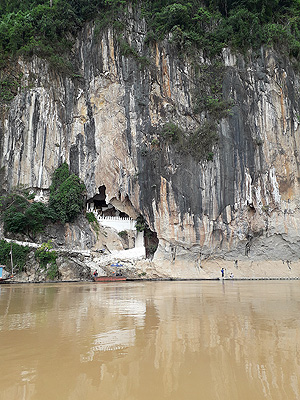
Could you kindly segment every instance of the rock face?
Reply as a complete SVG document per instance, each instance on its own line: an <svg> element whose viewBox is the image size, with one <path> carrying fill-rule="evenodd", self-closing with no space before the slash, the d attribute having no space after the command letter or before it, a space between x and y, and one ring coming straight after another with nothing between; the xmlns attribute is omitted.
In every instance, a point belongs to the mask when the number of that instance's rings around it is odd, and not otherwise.
<svg viewBox="0 0 300 400"><path fill-rule="evenodd" d="M27 258L26 267L22 271L16 272L10 282L21 282L25 283L32 282L45 282L54 280L57 281L86 281L91 280L91 272L89 267L83 262L85 258L78 254L71 253L59 254L59 255L56 261L58 276L54 278L51 275L51 264L41 266L35 256L34 250L31 250Z"/></svg>
<svg viewBox="0 0 300 400"><path fill-rule="evenodd" d="M8 191L17 185L47 190L51 181L51 175L63 160L68 162L73 172L77 173L87 186L88 197L94 196L101 185L105 185L107 200L133 217L141 213L158 236L159 246L152 262L158 272L176 277L199 277L205 265L223 260L244 263L285 260L297 262L300 252L299 227L299 181L300 86L299 78L288 61L270 49L264 49L245 58L224 48L222 86L224 99L233 99L230 115L220 120L218 126L219 142L213 147L211 160L197 160L190 155L182 153L169 143L163 142L158 132L162 125L172 122L188 131L202 124L193 111L194 65L187 57L180 57L168 42L145 44L146 26L135 10L127 22L127 32L124 39L136 51L123 56L117 36L109 29L96 37L92 23L86 26L79 35L74 50L74 64L82 77L72 78L51 69L46 62L36 58L29 62L19 60L19 67L23 74L22 89L8 107L2 110L0 125L0 177L2 189ZM199 63L210 64L200 53L196 57ZM90 242L85 239L83 246Z"/></svg>

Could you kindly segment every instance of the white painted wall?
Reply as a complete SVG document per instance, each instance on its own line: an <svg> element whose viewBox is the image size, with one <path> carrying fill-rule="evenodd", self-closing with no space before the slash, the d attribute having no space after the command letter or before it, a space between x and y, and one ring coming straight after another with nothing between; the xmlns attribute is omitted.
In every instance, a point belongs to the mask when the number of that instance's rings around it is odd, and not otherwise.
<svg viewBox="0 0 300 400"><path fill-rule="evenodd" d="M96 213L94 211L94 214L101 225L104 226L108 227L113 228L119 232L126 230L136 230L135 225L136 221L128 217L129 218L119 217L115 216L115 217L108 216L106 217L100 216Z"/></svg>

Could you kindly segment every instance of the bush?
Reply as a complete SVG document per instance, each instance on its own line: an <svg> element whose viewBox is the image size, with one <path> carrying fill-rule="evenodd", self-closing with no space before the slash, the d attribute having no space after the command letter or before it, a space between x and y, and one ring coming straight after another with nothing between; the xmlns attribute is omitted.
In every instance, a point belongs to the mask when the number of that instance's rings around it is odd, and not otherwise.
<svg viewBox="0 0 300 400"><path fill-rule="evenodd" d="M89 222L92 226L92 227L96 233L98 238L99 232L99 224L97 219L93 212L87 212L86 215L86 217Z"/></svg>
<svg viewBox="0 0 300 400"><path fill-rule="evenodd" d="M26 263L27 257L30 250L28 246L23 246L13 243L9 243L3 240L0 240L0 264L2 264L10 267L11 270L11 250L12 252L12 257L14 266L14 270L22 271Z"/></svg>
<svg viewBox="0 0 300 400"><path fill-rule="evenodd" d="M184 132L181 128L172 123L165 124L161 131L161 135L164 139L166 141L170 143L174 146L175 150L182 154L191 155L196 161L200 161L203 159L212 160L212 155L211 157L213 146L218 143L217 125L214 120L208 119L203 122L198 128L193 131ZM142 221L137 220L137 230L142 229L143 225Z"/></svg>
<svg viewBox="0 0 300 400"><path fill-rule="evenodd" d="M2 198L2 216L4 223L4 230L8 232L26 234L29 236L33 236L37 233L43 231L47 219L52 218L48 208L45 204L38 202L32 202L28 201L29 193L26 197L26 193L22 194L16 194L16 193Z"/></svg>
<svg viewBox="0 0 300 400"><path fill-rule="evenodd" d="M148 230L148 225L146 221L142 215L141 215L137 217L135 227L138 232L142 232L146 230L147 228Z"/></svg>
<svg viewBox="0 0 300 400"><path fill-rule="evenodd" d="M56 263L51 263L49 268L47 270L47 276L50 280L54 280L58 278L59 278L59 272L58 267Z"/></svg>
<svg viewBox="0 0 300 400"><path fill-rule="evenodd" d="M175 124L171 122L170 122L168 123L167 123L162 127L161 134L163 138L174 143L181 141L183 134L183 130Z"/></svg>
<svg viewBox="0 0 300 400"><path fill-rule="evenodd" d="M47 243L43 243L35 252L35 256L39 263L42 268L46 268L47 264L51 264L50 265L47 270L47 276L52 280L58 277L58 268L56 263L57 255L56 251L50 249L54 248L53 247L51 242L50 239Z"/></svg>
<svg viewBox="0 0 300 400"><path fill-rule="evenodd" d="M80 181L79 177L74 174L70 174L68 164L64 163L55 171L50 189L49 207L56 219L61 221L62 223L71 222L83 211L84 205L84 193L86 189L84 184Z"/></svg>
<svg viewBox="0 0 300 400"><path fill-rule="evenodd" d="M118 232L118 234L122 239L126 240L128 237L128 232L125 230L123 231Z"/></svg>
<svg viewBox="0 0 300 400"><path fill-rule="evenodd" d="M65 162L53 173L53 180L50 189L49 205L39 202L32 202L33 195L25 191L11 194L6 196L2 196L0 200L0 210L2 218L4 222L4 230L8 232L25 234L32 238L39 232L42 232L47 222L60 220L62 223L71 222L83 211L85 186L76 175L70 174L68 166Z"/></svg>
<svg viewBox="0 0 300 400"><path fill-rule="evenodd" d="M87 212L86 215L86 217L90 224L91 223L98 223L97 219L93 212Z"/></svg>
<svg viewBox="0 0 300 400"><path fill-rule="evenodd" d="M54 194L57 190L59 190L60 185L70 176L70 173L68 164L65 162L61 164L61 166L56 169L53 174L52 178L52 182L49 189L50 189L50 194Z"/></svg>

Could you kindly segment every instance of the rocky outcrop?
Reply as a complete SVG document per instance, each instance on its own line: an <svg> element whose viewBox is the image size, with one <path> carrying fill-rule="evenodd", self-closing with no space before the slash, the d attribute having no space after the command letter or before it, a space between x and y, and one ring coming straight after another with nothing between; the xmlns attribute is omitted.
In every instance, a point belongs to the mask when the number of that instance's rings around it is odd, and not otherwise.
<svg viewBox="0 0 300 400"><path fill-rule="evenodd" d="M6 267L6 273L10 275L8 282L12 283L21 282L23 283L61 281L83 281L92 280L92 276L90 268L86 263L86 259L90 259L89 255L85 257L79 253L60 251L58 252L55 267L55 274L53 270L53 266L49 263L45 265L40 264L35 256L35 249L31 249L27 257L25 268L20 269L16 265L12 274Z"/></svg>
<svg viewBox="0 0 300 400"><path fill-rule="evenodd" d="M30 62L19 59L19 67L23 72L22 89L7 108L2 111L0 126L0 176L2 189L8 191L15 186L22 185L40 190L49 188L52 173L62 161L67 161L72 169L86 184L88 197L94 196L101 185L105 185L107 200L134 218L140 212L158 236L159 246L152 263L158 274L176 277L204 277L206 266L216 265L218 269L221 262L262 263L266 260L298 261L300 252L299 229L299 144L300 86L299 79L290 62L271 49L262 49L245 57L224 49L222 59L222 87L224 99L231 99L232 105L228 116L219 120L218 129L219 142L213 147L209 161L204 158L199 160L162 140L159 131L162 125L171 121L188 132L203 124L204 113L195 115L193 103L193 93L196 85L194 62L185 56L180 56L169 42L145 44L146 26L136 11L130 10L124 40L136 51L123 56L120 43L110 28L96 37L93 24L86 25L80 34L74 48L74 64L79 72L77 77L69 77L50 68L46 61L35 58ZM200 52L194 58L199 64L210 64ZM93 240L81 240L82 248L93 245Z"/></svg>

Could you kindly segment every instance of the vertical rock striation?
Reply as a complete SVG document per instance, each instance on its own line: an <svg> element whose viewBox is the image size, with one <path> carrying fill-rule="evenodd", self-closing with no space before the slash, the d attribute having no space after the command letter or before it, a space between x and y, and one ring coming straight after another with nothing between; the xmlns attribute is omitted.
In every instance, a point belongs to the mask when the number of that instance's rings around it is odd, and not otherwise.
<svg viewBox="0 0 300 400"><path fill-rule="evenodd" d="M38 189L48 189L54 169L63 161L69 162L71 168L86 184L88 197L95 195L102 184L106 186L107 201L120 205L131 217L141 213L158 236L160 244L152 263L161 271L168 269L171 276L197 277L201 269L211 259L244 262L270 260L299 260L299 153L300 89L299 78L288 61L269 48L248 54L248 58L232 54L228 48L223 51L223 97L233 101L229 116L219 120L218 129L219 141L214 147L209 161L205 158L199 161L163 140L159 132L164 123L172 122L189 133L203 122L193 112L193 92L195 88L195 74L193 62L186 57L180 56L169 42L145 44L146 24L132 9L125 35L121 40L110 28L97 37L92 24L86 25L78 37L74 51L74 64L79 72L77 77L69 77L50 68L46 62L35 57L30 63L19 59L19 67L23 74L23 88L8 107L2 111L0 123L0 177L2 190L10 191L13 187L21 185ZM211 63L200 54L196 57L199 63ZM135 50L124 52L124 42L129 49Z"/></svg>

